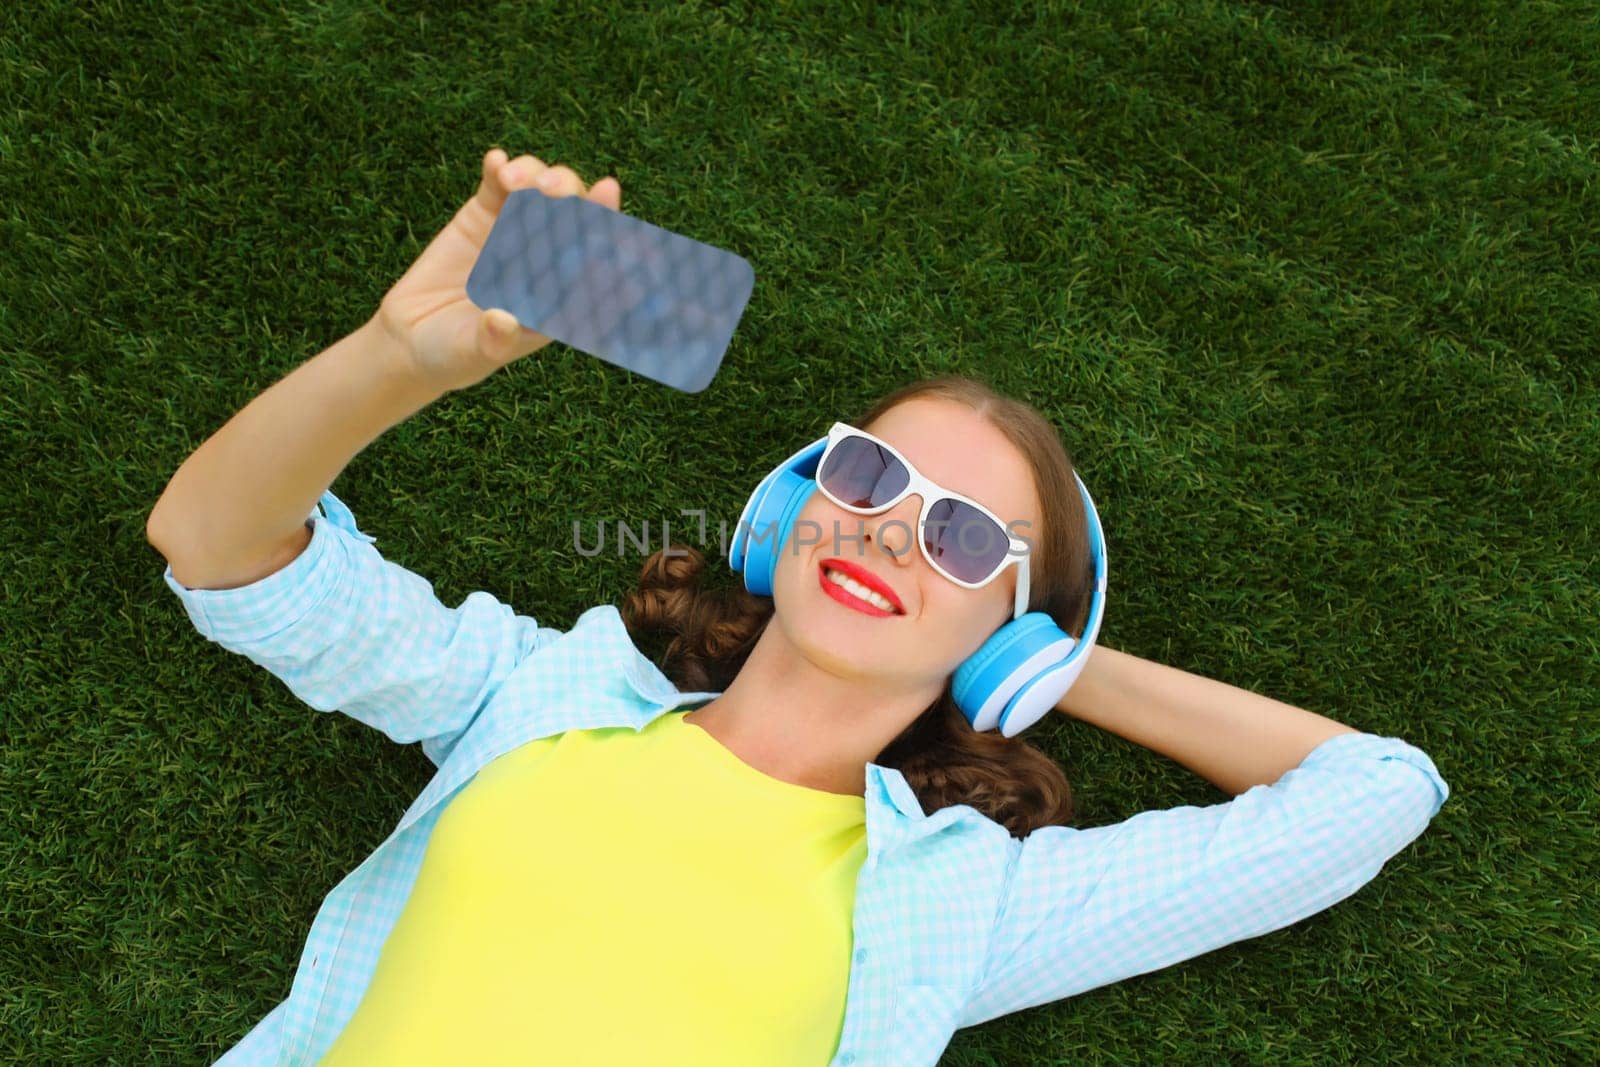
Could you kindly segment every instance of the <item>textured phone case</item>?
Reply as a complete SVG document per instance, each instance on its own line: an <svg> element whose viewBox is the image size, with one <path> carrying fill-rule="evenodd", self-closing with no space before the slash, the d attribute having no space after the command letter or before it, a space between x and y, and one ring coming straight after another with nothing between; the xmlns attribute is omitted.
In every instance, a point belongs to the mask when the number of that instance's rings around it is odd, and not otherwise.
<svg viewBox="0 0 1600 1067"><path fill-rule="evenodd" d="M467 280L467 297L480 308L499 307L511 312L521 324L607 362L689 393L702 391L715 375L753 290L754 270L744 258L576 196L552 197L532 188L511 191Z"/></svg>

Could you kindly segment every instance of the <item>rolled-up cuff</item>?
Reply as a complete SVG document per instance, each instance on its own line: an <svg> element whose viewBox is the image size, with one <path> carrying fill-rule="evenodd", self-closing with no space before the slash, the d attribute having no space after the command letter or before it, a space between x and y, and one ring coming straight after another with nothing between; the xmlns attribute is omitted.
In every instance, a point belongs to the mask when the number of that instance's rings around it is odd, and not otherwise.
<svg viewBox="0 0 1600 1067"><path fill-rule="evenodd" d="M313 530L309 545L290 563L253 583L229 589L190 589L175 579L169 562L162 577L178 597L196 628L206 638L235 651L267 639L302 620L337 586L350 563L350 552L361 543L375 543L376 538L361 532L350 509L329 490L321 496L307 519Z"/></svg>
<svg viewBox="0 0 1600 1067"><path fill-rule="evenodd" d="M1422 772L1432 785L1437 795L1429 814L1430 818L1438 811L1450 794L1449 788L1429 756L1422 750L1399 738L1360 732L1338 734L1322 742L1303 759L1300 766L1309 767L1322 763L1357 758L1371 758L1403 762Z"/></svg>

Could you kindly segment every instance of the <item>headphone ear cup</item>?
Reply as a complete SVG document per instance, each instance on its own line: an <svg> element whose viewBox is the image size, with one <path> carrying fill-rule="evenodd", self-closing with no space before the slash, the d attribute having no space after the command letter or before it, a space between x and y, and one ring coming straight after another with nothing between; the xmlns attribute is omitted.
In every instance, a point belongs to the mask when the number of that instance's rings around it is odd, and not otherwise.
<svg viewBox="0 0 1600 1067"><path fill-rule="evenodd" d="M772 596L777 565L789 541L798 515L817 488L814 481L789 472L784 472L769 492L761 510L752 526L753 535L747 548L748 558L744 572L746 589L758 595Z"/></svg>
<svg viewBox="0 0 1600 1067"><path fill-rule="evenodd" d="M729 552L729 566L737 573L744 573L746 568L748 543L747 531L754 528L754 518L760 511L760 504L765 498L772 483L782 472L782 468L776 468L765 476L752 493L741 513L735 529Z"/></svg>
<svg viewBox="0 0 1600 1067"><path fill-rule="evenodd" d="M1034 684L1057 676L1056 672L1082 659L1072 654L1078 651L1076 639L1061 629L1046 612L1030 612L998 629L978 650L958 667L952 678L952 696L976 731L983 731L1000 727L1005 736L1013 736L1043 716L1033 705L1043 694ZM1032 694L1025 713L1019 716L1018 696L1027 692ZM1047 711L1065 691L1070 679L1043 710Z"/></svg>
<svg viewBox="0 0 1600 1067"><path fill-rule="evenodd" d="M1088 521L1094 573L1088 617L1080 641L1061 629L1047 612L1030 612L1000 627L978 650L958 667L952 678L952 697L976 731L998 728L1004 736L1013 737L1048 714L1061 700L1086 666L1104 618L1107 582L1107 562L1102 525L1092 499L1081 478L1074 472Z"/></svg>
<svg viewBox="0 0 1600 1067"><path fill-rule="evenodd" d="M820 438L795 453L771 471L758 485L745 505L735 530L729 553L729 566L743 575L746 589L758 595L770 596L778 556L800 510L816 487L813 475L827 439Z"/></svg>

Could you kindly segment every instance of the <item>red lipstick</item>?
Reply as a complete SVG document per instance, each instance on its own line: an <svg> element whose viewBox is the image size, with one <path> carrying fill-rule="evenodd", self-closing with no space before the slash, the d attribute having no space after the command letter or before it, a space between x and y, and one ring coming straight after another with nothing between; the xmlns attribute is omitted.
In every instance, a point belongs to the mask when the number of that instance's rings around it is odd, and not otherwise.
<svg viewBox="0 0 1600 1067"><path fill-rule="evenodd" d="M861 604L872 613L883 615L890 614L849 594L847 590L826 579L826 570L835 570L883 596L896 610L891 614L904 614L903 604L892 588L880 578L859 565L840 558L829 558L821 561L819 568L819 579L830 594L836 597L848 596L851 607Z"/></svg>

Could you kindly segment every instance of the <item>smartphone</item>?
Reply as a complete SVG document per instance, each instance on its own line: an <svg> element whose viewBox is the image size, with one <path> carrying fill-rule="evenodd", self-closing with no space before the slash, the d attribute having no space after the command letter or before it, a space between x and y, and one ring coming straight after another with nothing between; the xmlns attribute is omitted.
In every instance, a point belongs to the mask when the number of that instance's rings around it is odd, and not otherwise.
<svg viewBox="0 0 1600 1067"><path fill-rule="evenodd" d="M510 192L467 280L466 295L480 308L500 307L512 313L520 324L602 360L690 394L704 390L716 373L753 290L754 268L741 256L572 195L553 198L534 188Z"/></svg>

